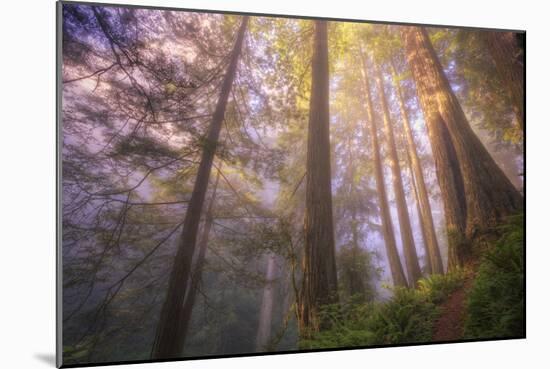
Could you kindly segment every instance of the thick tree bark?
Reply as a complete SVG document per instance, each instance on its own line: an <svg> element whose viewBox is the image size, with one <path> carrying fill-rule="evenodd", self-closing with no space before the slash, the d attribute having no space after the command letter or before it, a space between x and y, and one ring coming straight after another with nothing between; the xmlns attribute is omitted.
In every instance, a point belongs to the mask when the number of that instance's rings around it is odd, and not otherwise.
<svg viewBox="0 0 550 369"><path fill-rule="evenodd" d="M523 51L519 45L516 33L512 32L506 32L490 31L482 33L485 35L486 44L495 65L500 81L507 91L509 97L514 109L518 124L523 131L525 127L524 116L524 74Z"/></svg>
<svg viewBox="0 0 550 369"><path fill-rule="evenodd" d="M338 301L332 205L329 119L329 75L327 33L327 23L323 21L314 21L314 43L312 63L312 77L308 131L306 191L305 233L303 282L298 315L301 335L306 336L312 332L323 328L326 323L319 320L319 310L322 305L334 303Z"/></svg>
<svg viewBox="0 0 550 369"><path fill-rule="evenodd" d="M379 200L379 204L384 240L388 259L394 285L407 287L408 285L401 263L397 249L393 226L386 191L378 141L377 132L376 116L374 110L371 94L368 64L365 56L362 55L363 68L362 69L365 85L366 102L370 133L372 144L373 157L376 183Z"/></svg>
<svg viewBox="0 0 550 369"><path fill-rule="evenodd" d="M433 87L425 80L427 73L424 69L424 63L418 52L416 43L411 34L412 28L403 30L402 35L404 40L408 63L416 84L417 93L424 116L435 164L438 181L443 201L448 239L448 263L449 269L462 265L469 252L468 245L465 241L466 227L466 202L462 177L458 163L457 155L436 103L431 97L435 92Z"/></svg>
<svg viewBox="0 0 550 369"><path fill-rule="evenodd" d="M502 218L519 211L522 207L522 197L492 158L471 128L459 103L450 86L425 29L420 27L403 27L403 35L407 52L407 57L416 83L426 120L438 171L438 177L444 199L447 203L445 207L447 217L457 217L451 223L448 231L450 238L449 267L462 263L470 251L464 246L499 223ZM453 171L449 174L449 168L442 168L442 161L447 165L452 165ZM449 207L449 201L458 201Z"/></svg>
<svg viewBox="0 0 550 369"><path fill-rule="evenodd" d="M228 99L236 73L242 45L249 18L244 16L238 31L236 40L230 56L230 61L222 85L218 100L206 138L191 198L189 202L177 251L170 276L168 288L160 316L152 352L152 359L176 358L181 355L184 336L182 332L182 310L191 270L192 259L195 251L197 234L208 182Z"/></svg>
<svg viewBox="0 0 550 369"><path fill-rule="evenodd" d="M402 243L407 269L408 282L411 286L415 285L422 276L418 260L407 204L403 185L399 160L395 143L395 139L390 115L387 102L381 68L375 64L377 90L382 110L388 154L391 163L392 181L395 196Z"/></svg>
<svg viewBox="0 0 550 369"><path fill-rule="evenodd" d="M266 278L266 284L263 291L261 307L260 310L259 321L256 339L256 351L264 351L269 343L271 336L271 327L273 311L274 295L274 282L276 263L276 258L274 254L269 254L267 257L267 266L265 280Z"/></svg>
<svg viewBox="0 0 550 369"><path fill-rule="evenodd" d="M195 262L195 266L192 273L187 296L185 298L184 305L182 310L181 321L182 326L181 330L182 334L182 348L185 347L185 343L192 315L193 308L201 279L208 243L210 232L213 222L213 211L220 175L220 169L218 169L210 201L205 215L205 219L201 236L198 243L199 249Z"/></svg>
<svg viewBox="0 0 550 369"><path fill-rule="evenodd" d="M414 174L412 178L418 205L422 231L427 250L428 258L430 265L430 273L442 274L444 271L433 220L432 212L427 189L425 182L421 163L412 132L402 92L393 63L391 65L392 75L403 123L405 134L407 141L407 149L411 170Z"/></svg>

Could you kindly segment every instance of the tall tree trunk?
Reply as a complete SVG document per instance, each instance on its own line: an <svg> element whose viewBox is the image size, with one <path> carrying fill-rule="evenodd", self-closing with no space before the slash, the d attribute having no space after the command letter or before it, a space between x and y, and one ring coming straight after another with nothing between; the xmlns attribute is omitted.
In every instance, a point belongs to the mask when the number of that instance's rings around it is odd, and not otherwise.
<svg viewBox="0 0 550 369"><path fill-rule="evenodd" d="M425 244L426 242L431 273L442 274L444 271L440 251L434 226L432 212L427 189L424 178L421 162L417 150L410 124L400 84L397 78L395 68L392 61L391 65L392 75L402 118L405 135L407 140L408 156L411 168L414 174L413 179L413 184L415 188L415 195L417 198L417 203L420 210L420 218Z"/></svg>
<svg viewBox="0 0 550 369"><path fill-rule="evenodd" d="M412 165L412 161L409 153L407 150L406 155L407 161L407 165L409 169L409 174L417 211L420 226L421 230L421 234L423 242L425 254L425 270L426 274L433 274L431 266L431 261L427 244L426 240L427 238L427 234L425 225L422 219L422 212L418 192L417 185L414 177L414 173Z"/></svg>
<svg viewBox="0 0 550 369"><path fill-rule="evenodd" d="M432 143L432 148L438 155L443 151L446 155L446 164L458 166L457 171L454 167L452 176L447 178L448 170L439 171L441 165L438 166L438 177L444 198L448 195L446 185L456 188L452 196L460 201L459 227L464 227L464 232L460 229L448 229L449 234L458 230L458 237L464 241L456 243L450 236L450 266L453 267L455 262L462 263L469 251L466 247L462 247L497 224L503 218L522 209L522 197L495 162L473 131L446 77L425 29L420 27L403 27L403 34L408 58L419 93L431 137L436 135L441 142ZM453 183L441 184L452 179ZM456 256L460 260L453 260ZM455 209L451 209L451 214Z"/></svg>
<svg viewBox="0 0 550 369"><path fill-rule="evenodd" d="M208 243L210 232L213 222L213 210L220 176L221 164L219 169L218 169L210 201L205 215L205 219L201 236L198 243L199 248L191 278L187 296L185 298L181 316L182 348L185 347L185 343L192 315L193 308L201 279Z"/></svg>
<svg viewBox="0 0 550 369"><path fill-rule="evenodd" d="M238 31L236 40L230 56L230 61L222 85L218 100L206 138L191 198L189 202L184 221L180 240L170 276L168 288L160 316L152 352L152 359L176 358L180 356L184 337L182 330L182 313L184 298L186 294L192 260L195 250L197 234L208 182L228 99L236 73L242 45L249 17L244 16Z"/></svg>
<svg viewBox="0 0 550 369"><path fill-rule="evenodd" d="M360 265L361 260L359 257L360 253L359 236L359 223L357 219L358 209L355 202L352 202L349 207L349 211L351 212L351 233L352 237L351 242L351 253L352 257L351 264L346 272L348 277L349 284L348 288L349 296L365 296L365 289L363 270ZM347 174L350 187L349 195L353 199L357 199L357 191L354 181L356 174L356 169L354 157L352 150L352 137L349 135L347 142L348 157Z"/></svg>
<svg viewBox="0 0 550 369"><path fill-rule="evenodd" d="M507 32L490 31L482 33L485 35L486 44L495 65L500 80L507 92L516 115L517 121L521 129L525 130L524 113L524 67L523 58L524 56L522 48L518 45L518 36L523 37L523 35L517 35L513 32Z"/></svg>
<svg viewBox="0 0 550 369"><path fill-rule="evenodd" d="M260 310L259 321L256 340L256 351L264 351L269 343L271 336L271 327L273 311L274 295L274 281L276 262L276 258L274 254L269 254L267 257L266 284L263 291L262 301Z"/></svg>
<svg viewBox="0 0 550 369"><path fill-rule="evenodd" d="M374 110L371 94L368 63L365 55L361 54L363 66L362 70L365 84L365 88L367 111L373 153L375 176L377 188L383 233L386 250L394 285L407 287L408 285L399 256L397 249L393 226L387 197L378 141L377 132L376 116Z"/></svg>
<svg viewBox="0 0 550 369"><path fill-rule="evenodd" d="M329 112L329 75L327 33L327 23L323 21L314 21L314 43L312 65L312 76L308 132L306 190L305 235L304 256L304 271L302 293L300 300L299 319L301 334L307 336L310 332L319 330L325 326L325 322L319 321L319 308L323 305L338 302L332 207L330 151Z"/></svg>
<svg viewBox="0 0 550 369"><path fill-rule="evenodd" d="M458 162L458 157L438 108L437 102L432 99L435 89L424 79L427 72L423 61L418 52L412 28L402 30L402 35L405 45L407 60L416 84L417 93L424 116L436 168L436 172L444 206L446 226L448 241L448 270L463 265L469 253L469 246L466 240L466 200L463 181Z"/></svg>
<svg viewBox="0 0 550 369"><path fill-rule="evenodd" d="M392 124L387 102L381 68L375 64L377 89L380 102L382 109L388 153L391 165L393 187L395 196L401 237L407 269L408 282L411 286L415 285L422 275L419 264L407 205L402 179L399 158L397 152Z"/></svg>

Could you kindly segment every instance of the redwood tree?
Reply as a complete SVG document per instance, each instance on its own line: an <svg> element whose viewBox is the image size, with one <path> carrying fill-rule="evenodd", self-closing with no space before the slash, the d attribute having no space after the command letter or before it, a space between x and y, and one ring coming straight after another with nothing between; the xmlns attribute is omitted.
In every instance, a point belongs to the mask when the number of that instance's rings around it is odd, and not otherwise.
<svg viewBox="0 0 550 369"><path fill-rule="evenodd" d="M210 174L229 96L237 70L241 50L248 22L248 16L244 16L240 25L234 45L229 58L229 63L222 84L219 96L208 132L206 136L201 158L193 190L186 213L176 255L170 275L168 288L162 308L151 355L155 359L174 358L180 356L184 339L182 319L183 317L182 310L191 271L191 264L196 246L196 242L200 219Z"/></svg>
<svg viewBox="0 0 550 369"><path fill-rule="evenodd" d="M516 212L522 208L522 197L492 158L472 129L450 85L425 29L420 27L403 27L403 36L407 53L407 58L415 80L426 121L438 172L438 178L442 192L447 216L454 219L448 222L450 237L449 263L451 267L463 262L469 251L463 247L496 224L505 217Z"/></svg>
<svg viewBox="0 0 550 369"><path fill-rule="evenodd" d="M378 65L375 66L376 76L376 81L380 105L382 109L388 155L390 160L392 175L392 181L395 197L401 236L407 269L408 282L412 287L421 277L421 272L419 264L412 231L401 174L401 169L395 143L395 139L392 125L393 125L389 112L381 69Z"/></svg>
<svg viewBox="0 0 550 369"><path fill-rule="evenodd" d="M419 221L421 230L421 234L423 242L425 254L425 265L424 269L425 273L429 274L433 274L430 257L426 240L427 240L427 235L426 228L422 220L422 212L418 192L418 186L415 180L414 172L411 158L409 153L407 150L406 154L406 158L412 190L414 197L416 206L417 214ZM404 142L402 146L407 146Z"/></svg>
<svg viewBox="0 0 550 369"><path fill-rule="evenodd" d="M263 291L256 339L256 351L266 351L271 335L271 330L275 290L274 281L276 265L276 256L272 253L267 254L267 262L265 278L266 279Z"/></svg>
<svg viewBox="0 0 550 369"><path fill-rule="evenodd" d="M298 314L301 334L307 336L310 332L319 330L325 324L319 320L319 310L322 305L338 302L335 254L335 243L333 227L330 152L329 121L329 67L327 37L327 21L314 21L314 41L313 45L311 94L310 99L306 171L306 201L305 224L304 267L303 281Z"/></svg>
<svg viewBox="0 0 550 369"><path fill-rule="evenodd" d="M524 116L524 66L523 62L524 52L518 41L524 36L513 32L501 32L493 31L491 32L484 32L487 47L493 60L501 83L505 86L511 103L514 109L517 121L523 131L525 127Z"/></svg>
<svg viewBox="0 0 550 369"><path fill-rule="evenodd" d="M422 166L417 150L410 124L401 87L397 75L393 62L391 65L392 77L395 88L405 134L407 142L407 157L411 168L413 185L418 204L421 225L423 236L427 251L430 273L443 274L443 267L436 233L433 221L432 212L427 189L424 178Z"/></svg>
<svg viewBox="0 0 550 369"><path fill-rule="evenodd" d="M181 320L182 348L184 347L192 315L192 313L200 283L207 250L210 233L214 219L213 209L215 203L217 190L220 177L220 169L219 167L214 184L210 201L206 211L201 236L198 243L199 248L195 263L195 265L190 278L189 292L185 298L184 305L181 314Z"/></svg>
<svg viewBox="0 0 550 369"><path fill-rule="evenodd" d="M374 166L381 218L382 229L387 255L389 261L393 282L395 286L407 286L407 282L399 256L397 249L391 216L386 191L377 134L377 124L371 94L371 90L369 78L369 67L365 55L362 54L363 73L365 85L365 96L370 133L372 145Z"/></svg>

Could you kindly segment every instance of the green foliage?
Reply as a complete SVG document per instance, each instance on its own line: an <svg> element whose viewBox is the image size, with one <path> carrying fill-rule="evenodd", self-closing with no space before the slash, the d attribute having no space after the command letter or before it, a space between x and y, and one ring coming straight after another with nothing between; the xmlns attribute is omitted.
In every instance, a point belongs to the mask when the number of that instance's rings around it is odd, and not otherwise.
<svg viewBox="0 0 550 369"><path fill-rule="evenodd" d="M338 251L337 258L337 262L339 289L343 298L352 298L365 301L372 301L376 296L376 288L373 283L379 278L381 271L374 264L373 260L375 253L363 249L350 247L343 247Z"/></svg>
<svg viewBox="0 0 550 369"><path fill-rule="evenodd" d="M416 290L410 290L401 288L396 290L394 296L391 301L382 306L370 319L371 321L370 326L376 334L378 344L389 344L419 342L427 341L431 339L433 322L439 313L438 309L434 303L429 299L429 294Z"/></svg>
<svg viewBox="0 0 550 369"><path fill-rule="evenodd" d="M432 337L433 326L440 313L438 305L452 292L462 285L465 274L461 271L455 271L446 275L435 275L420 280L418 289L395 288L393 297L387 302L358 303L356 299L340 305L330 305L323 308L321 315L332 323L332 328L317 333L312 339L300 341L300 347L305 349L398 344L430 341Z"/></svg>
<svg viewBox="0 0 550 369"><path fill-rule="evenodd" d="M524 238L523 215L512 218L507 225L502 228L504 233L494 247L486 253L481 262L478 273L468 297L467 304L468 314L465 327L465 338L517 337L525 335L524 324L525 320L524 301L524 250L523 246Z"/></svg>
<svg viewBox="0 0 550 369"><path fill-rule="evenodd" d="M132 157L132 155L136 157L155 158L175 158L179 155L177 151L171 148L163 142L159 142L153 138L145 137L134 137L130 138L126 138L117 142L114 146L113 151L108 155L115 158L124 157Z"/></svg>
<svg viewBox="0 0 550 369"><path fill-rule="evenodd" d="M498 76L496 68L489 52L483 35L476 31L466 30L460 30L454 31L433 29L430 37L452 84L458 87L456 93L473 127L478 127L490 133L495 142L501 147L517 148L522 144L523 132L516 122L512 104L507 92L507 88Z"/></svg>
<svg viewBox="0 0 550 369"><path fill-rule="evenodd" d="M434 303L438 304L444 301L450 294L461 286L465 278L465 272L461 269L457 269L450 273L444 275L440 274L436 274L428 276L419 280L418 285L418 290L425 295Z"/></svg>

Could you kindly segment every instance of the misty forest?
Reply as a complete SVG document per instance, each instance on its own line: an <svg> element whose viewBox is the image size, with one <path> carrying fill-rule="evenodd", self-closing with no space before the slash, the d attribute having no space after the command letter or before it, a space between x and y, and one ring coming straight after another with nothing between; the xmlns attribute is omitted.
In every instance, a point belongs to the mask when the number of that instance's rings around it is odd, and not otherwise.
<svg viewBox="0 0 550 369"><path fill-rule="evenodd" d="M62 287L63 359L65 364L178 358L515 337L524 336L524 33L145 9L64 3L62 7L61 141L62 173Z"/></svg>

